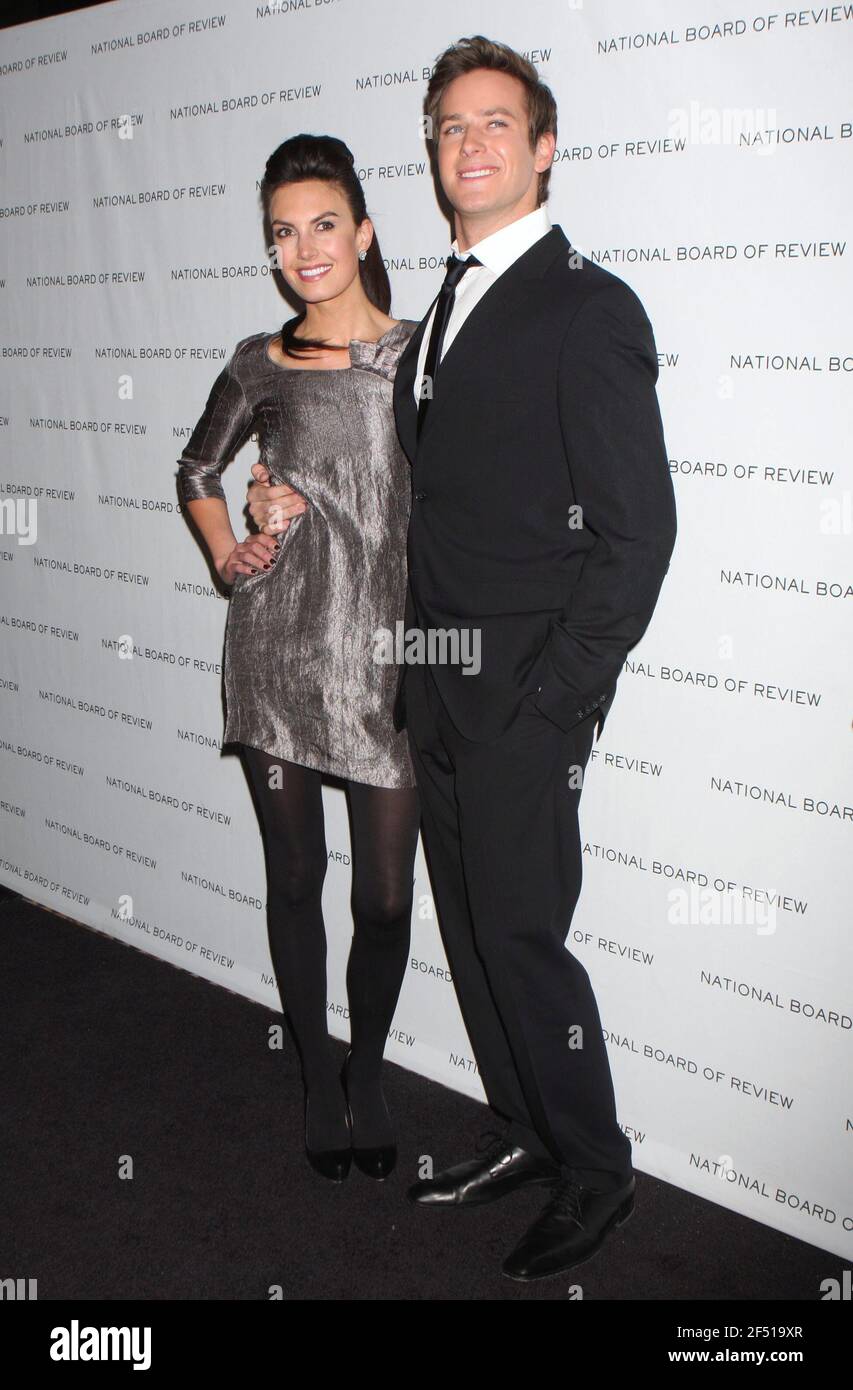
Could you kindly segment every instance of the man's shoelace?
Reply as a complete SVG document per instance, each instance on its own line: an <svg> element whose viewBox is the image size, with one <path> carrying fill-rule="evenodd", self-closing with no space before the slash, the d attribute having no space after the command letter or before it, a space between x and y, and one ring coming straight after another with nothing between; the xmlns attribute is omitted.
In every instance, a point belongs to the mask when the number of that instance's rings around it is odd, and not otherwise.
<svg viewBox="0 0 853 1390"><path fill-rule="evenodd" d="M493 1130L487 1130L482 1132L476 1146L476 1151L478 1154L487 1152L491 1147L496 1149L510 1147L507 1140L506 1134Z"/></svg>
<svg viewBox="0 0 853 1390"><path fill-rule="evenodd" d="M544 1214L552 1214L562 1217L567 1217L573 1221L583 1230L585 1225L581 1215L581 1207L580 1202L582 1189L582 1184L573 1178L562 1178L553 1184L553 1194L546 1207Z"/></svg>

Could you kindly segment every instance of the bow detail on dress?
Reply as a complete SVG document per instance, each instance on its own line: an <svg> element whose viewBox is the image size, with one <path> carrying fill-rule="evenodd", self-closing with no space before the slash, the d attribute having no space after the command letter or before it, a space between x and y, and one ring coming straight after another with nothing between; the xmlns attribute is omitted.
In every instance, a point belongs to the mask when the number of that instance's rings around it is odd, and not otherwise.
<svg viewBox="0 0 853 1390"><path fill-rule="evenodd" d="M401 343L408 335L403 321L400 322L374 342L370 342L354 339L349 342L349 354L352 367L377 373L389 380L393 379L400 354Z"/></svg>

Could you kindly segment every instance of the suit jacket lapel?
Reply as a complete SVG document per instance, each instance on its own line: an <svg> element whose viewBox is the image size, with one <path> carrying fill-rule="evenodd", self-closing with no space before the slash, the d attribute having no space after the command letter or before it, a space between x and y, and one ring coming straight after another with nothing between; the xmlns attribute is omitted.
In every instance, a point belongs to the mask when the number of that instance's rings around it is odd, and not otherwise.
<svg viewBox="0 0 853 1390"><path fill-rule="evenodd" d="M410 338L398 361L394 384L394 408L399 437L409 459L413 462L417 448L417 407L414 397L414 383L420 346L432 305Z"/></svg>
<svg viewBox="0 0 853 1390"><path fill-rule="evenodd" d="M455 354L459 357L467 351L476 353L477 341L511 327L504 317L507 302L526 280L542 277L556 258L569 253L572 248L560 225L554 223L549 231L520 256L487 290L468 315L443 355L441 363L441 388L430 403L419 440L417 434L417 406L414 396L415 377L420 347L432 305L400 356L395 376L394 403L398 431L405 453L413 462L419 446L452 396L459 373L454 370Z"/></svg>

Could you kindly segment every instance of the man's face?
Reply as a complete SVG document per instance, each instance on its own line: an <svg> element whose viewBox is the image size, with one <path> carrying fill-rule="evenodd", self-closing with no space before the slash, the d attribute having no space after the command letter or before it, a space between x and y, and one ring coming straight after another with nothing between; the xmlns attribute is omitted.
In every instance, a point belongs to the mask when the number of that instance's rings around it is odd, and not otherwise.
<svg viewBox="0 0 853 1390"><path fill-rule="evenodd" d="M436 132L439 175L445 193L453 208L466 223L511 221L538 206L538 173L550 165L555 143L553 135L542 135L535 151L530 149L525 87L518 79L506 73L479 68L454 79L442 95Z"/></svg>

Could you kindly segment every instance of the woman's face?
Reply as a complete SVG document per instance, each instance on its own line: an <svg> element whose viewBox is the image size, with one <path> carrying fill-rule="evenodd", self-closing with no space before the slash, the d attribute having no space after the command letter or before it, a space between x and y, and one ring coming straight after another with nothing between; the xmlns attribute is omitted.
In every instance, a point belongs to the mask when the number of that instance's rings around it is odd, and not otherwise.
<svg viewBox="0 0 853 1390"><path fill-rule="evenodd" d="M373 231L368 219L356 228L344 193L335 185L318 179L281 185L273 194L270 203L270 215L277 266L295 291L307 302L316 303L333 298L344 291L358 274L358 253L369 246Z"/></svg>

